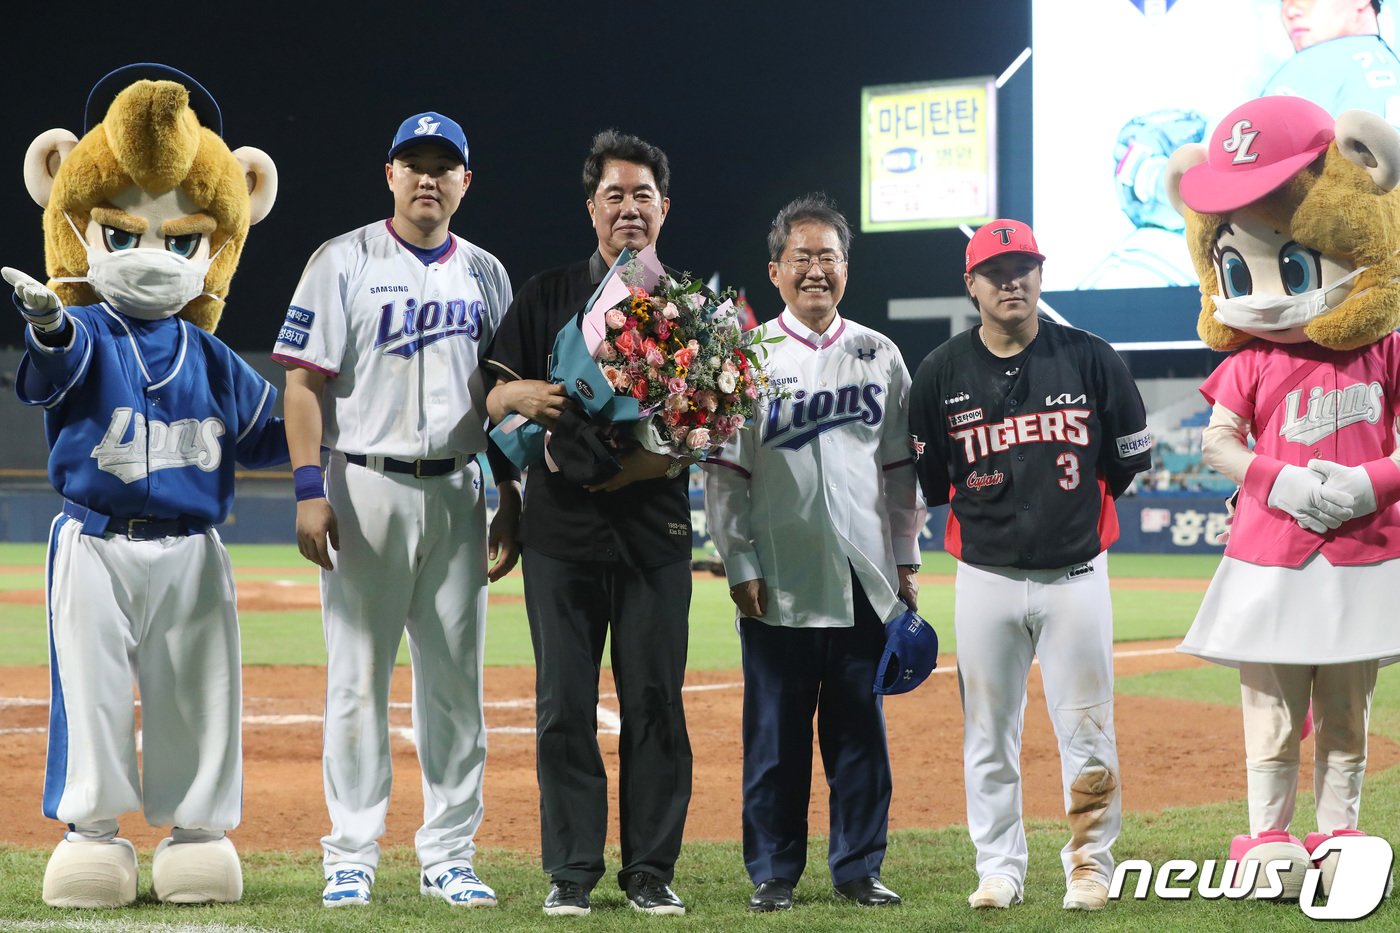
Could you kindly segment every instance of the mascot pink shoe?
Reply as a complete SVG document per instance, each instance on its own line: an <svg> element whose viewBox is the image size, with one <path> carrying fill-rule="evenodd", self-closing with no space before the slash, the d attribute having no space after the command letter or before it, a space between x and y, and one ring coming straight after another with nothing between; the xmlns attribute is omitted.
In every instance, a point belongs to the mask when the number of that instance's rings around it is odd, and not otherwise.
<svg viewBox="0 0 1400 933"><path fill-rule="evenodd" d="M1338 852L1331 852L1321 859L1316 860L1311 863L1321 869L1320 888L1322 896L1329 896L1340 856ZM1358 829L1339 829L1332 833L1313 832L1307 835L1304 845L1310 856L1320 844L1334 837L1345 836L1364 836L1368 834ZM1393 889L1393 873L1385 889L1385 896L1389 898Z"/></svg>
<svg viewBox="0 0 1400 933"><path fill-rule="evenodd" d="M1263 867L1272 861L1281 860L1290 862L1291 866L1278 875L1283 887L1283 892L1274 898L1280 900L1299 900L1306 871L1314 866L1309 855L1310 849L1305 847L1299 839L1285 831L1265 831L1255 835L1238 835L1232 840L1229 851L1229 859L1236 863L1239 872L1247 862L1255 861L1259 864L1251 896L1258 896L1257 892L1268 885L1269 879Z"/></svg>

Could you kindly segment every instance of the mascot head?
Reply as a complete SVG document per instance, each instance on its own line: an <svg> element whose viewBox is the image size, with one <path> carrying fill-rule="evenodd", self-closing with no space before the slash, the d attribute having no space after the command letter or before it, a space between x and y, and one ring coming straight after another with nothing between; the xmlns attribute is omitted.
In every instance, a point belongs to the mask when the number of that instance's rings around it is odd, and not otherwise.
<svg viewBox="0 0 1400 933"><path fill-rule="evenodd" d="M1204 145L1194 144L1179 148L1169 163L1166 182L1169 196L1186 221L1186 240L1202 289L1198 336L1214 350L1234 350L1255 337L1282 343L1312 342L1331 349L1348 350L1368 345L1400 326L1400 199L1394 191L1400 178L1400 134L1380 117L1365 111L1347 111L1334 121L1326 111L1303 98L1279 96L1253 99L1227 115Z"/></svg>
<svg viewBox="0 0 1400 933"><path fill-rule="evenodd" d="M177 315L210 332L216 329L249 226L268 215L276 196L276 170L268 155L249 146L231 152L223 140L219 109L207 91L189 76L163 65L141 64L118 69L101 80L89 96L82 139L65 129L49 130L35 139L26 153L25 180L29 193L44 210L46 266L51 286L67 305L91 304L101 298L126 315L149 320Z"/></svg>

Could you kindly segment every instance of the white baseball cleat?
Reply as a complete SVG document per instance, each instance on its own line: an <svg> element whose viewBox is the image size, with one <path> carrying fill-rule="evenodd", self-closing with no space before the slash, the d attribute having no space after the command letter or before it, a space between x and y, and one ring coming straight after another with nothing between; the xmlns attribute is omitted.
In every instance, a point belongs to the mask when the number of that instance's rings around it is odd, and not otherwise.
<svg viewBox="0 0 1400 933"><path fill-rule="evenodd" d="M1014 903L1021 903L1023 898L1018 892L1014 883L1003 876L993 876L981 881L979 888L968 898L969 906L979 909L1006 909Z"/></svg>
<svg viewBox="0 0 1400 933"><path fill-rule="evenodd" d="M1063 909L1068 910L1079 910L1090 911L1102 909L1108 904L1108 888L1096 879L1080 878L1070 881L1063 902Z"/></svg>
<svg viewBox="0 0 1400 933"><path fill-rule="evenodd" d="M233 844L226 836L214 840L195 842L178 842L168 837L157 844L152 863L152 894L162 902L187 904L232 903L241 899L243 888L240 859Z"/></svg>
<svg viewBox="0 0 1400 933"><path fill-rule="evenodd" d="M136 899L138 864L134 846L127 839L91 840L72 834L75 838L65 837L55 849L48 862L44 876L42 897L45 903L52 907L69 908L113 908L131 905Z"/></svg>
<svg viewBox="0 0 1400 933"><path fill-rule="evenodd" d="M480 880L469 865L456 864L447 866L435 866L432 872L425 870L421 877L420 890L422 894L440 897L455 906L478 907L491 907L497 905L497 897L493 889Z"/></svg>
<svg viewBox="0 0 1400 933"><path fill-rule="evenodd" d="M371 890L374 880L373 874L365 868L338 868L328 878L322 897L323 907L365 906L369 904L371 899Z"/></svg>

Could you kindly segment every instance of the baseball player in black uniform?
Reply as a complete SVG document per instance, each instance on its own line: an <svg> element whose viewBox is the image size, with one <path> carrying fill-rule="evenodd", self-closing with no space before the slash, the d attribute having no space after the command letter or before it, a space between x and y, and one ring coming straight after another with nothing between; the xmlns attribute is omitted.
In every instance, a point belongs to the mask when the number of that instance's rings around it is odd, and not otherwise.
<svg viewBox="0 0 1400 933"><path fill-rule="evenodd" d="M1027 224L997 219L978 230L967 246L964 280L982 324L952 338L930 354L917 369L910 395L910 429L923 448L917 470L929 505L951 502L944 545L958 561L955 614L959 680L965 720L964 761L969 830L977 851L978 888L968 900L972 907L1004 908L1022 899L1028 855L1021 812L1019 759L1028 672L1033 658L1040 659L1046 699L1059 743L1065 804L1072 835L1062 852L1067 909L1093 910L1105 906L1113 865L1110 849L1122 823L1119 772L1113 723L1112 624L1105 549L1119 537L1114 501L1150 462L1151 438L1141 397L1124 364L1107 343L1092 334L1037 318L1043 256Z"/></svg>

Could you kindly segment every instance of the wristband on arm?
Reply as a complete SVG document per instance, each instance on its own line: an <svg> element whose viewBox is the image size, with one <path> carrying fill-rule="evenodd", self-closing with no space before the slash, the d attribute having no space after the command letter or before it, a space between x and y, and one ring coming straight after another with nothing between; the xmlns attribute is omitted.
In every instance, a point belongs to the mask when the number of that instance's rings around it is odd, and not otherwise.
<svg viewBox="0 0 1400 933"><path fill-rule="evenodd" d="M307 465L294 469L294 483L295 497L298 502L306 500L325 497L324 484L322 468L318 465Z"/></svg>

